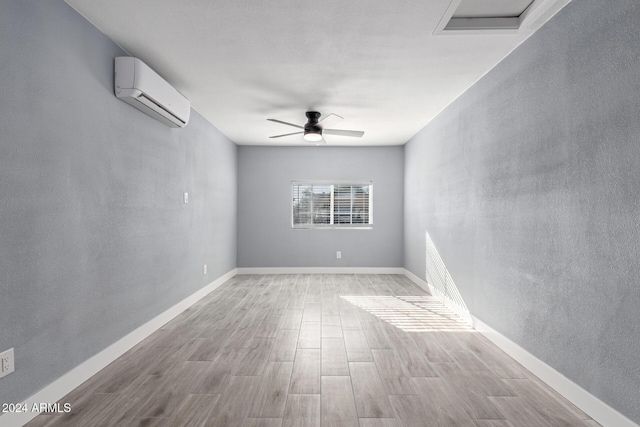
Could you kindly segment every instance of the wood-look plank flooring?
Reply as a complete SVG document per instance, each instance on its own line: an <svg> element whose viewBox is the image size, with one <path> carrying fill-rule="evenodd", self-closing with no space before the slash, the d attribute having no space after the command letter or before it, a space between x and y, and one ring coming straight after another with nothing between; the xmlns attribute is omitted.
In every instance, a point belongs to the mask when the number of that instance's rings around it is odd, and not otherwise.
<svg viewBox="0 0 640 427"><path fill-rule="evenodd" d="M194 426L267 427L296 426L376 427L427 426L593 426L598 424L475 331L462 324L424 290L400 275L239 275L232 278L59 401L72 405L69 414L42 414L29 423L29 427L58 426Z"/></svg>

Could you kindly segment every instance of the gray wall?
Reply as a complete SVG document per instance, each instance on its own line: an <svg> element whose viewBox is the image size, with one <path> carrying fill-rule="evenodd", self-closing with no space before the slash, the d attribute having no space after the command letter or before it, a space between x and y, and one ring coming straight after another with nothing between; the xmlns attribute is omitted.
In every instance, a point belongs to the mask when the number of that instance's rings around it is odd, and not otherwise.
<svg viewBox="0 0 640 427"><path fill-rule="evenodd" d="M429 232L470 310L476 316L636 422L640 422L640 341L637 334L640 329L640 204L640 33L637 26L640 4L637 0L616 1L582 0L570 4L434 120L405 146L405 267L423 279L425 275L424 232Z"/></svg>
<svg viewBox="0 0 640 427"><path fill-rule="evenodd" d="M239 146L238 213L238 267L402 267L403 203L403 147L261 147ZM291 180L350 180L354 179L373 179L373 208L374 222L373 229L329 229L303 230L291 228ZM337 250L342 251L342 259L336 259Z"/></svg>
<svg viewBox="0 0 640 427"><path fill-rule="evenodd" d="M2 0L0 22L0 351L15 346L16 372L0 380L0 402L19 402L104 348L236 266L237 147L193 110L191 122L185 129L170 129L114 97L113 92L113 57L124 53L88 22L61 1ZM185 190L191 194L189 205L181 201ZM209 275L203 276L203 264L208 263Z"/></svg>

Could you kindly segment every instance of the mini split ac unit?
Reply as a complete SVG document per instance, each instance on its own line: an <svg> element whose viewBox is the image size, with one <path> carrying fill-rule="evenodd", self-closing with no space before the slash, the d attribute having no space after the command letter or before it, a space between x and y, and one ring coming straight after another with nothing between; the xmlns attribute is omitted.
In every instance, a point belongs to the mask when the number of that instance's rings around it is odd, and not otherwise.
<svg viewBox="0 0 640 427"><path fill-rule="evenodd" d="M180 128L187 124L190 116L190 101L139 59L132 57L115 57L115 95L122 100L168 126Z"/></svg>

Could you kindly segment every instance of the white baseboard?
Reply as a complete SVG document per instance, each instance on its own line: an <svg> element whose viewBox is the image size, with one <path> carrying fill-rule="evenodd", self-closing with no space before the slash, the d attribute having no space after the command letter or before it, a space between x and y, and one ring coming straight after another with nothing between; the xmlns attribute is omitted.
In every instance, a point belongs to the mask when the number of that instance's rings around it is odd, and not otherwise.
<svg viewBox="0 0 640 427"><path fill-rule="evenodd" d="M419 286L425 290L429 292L431 292L431 288L427 282L416 275L410 271L404 268L402 274L404 275Z"/></svg>
<svg viewBox="0 0 640 427"><path fill-rule="evenodd" d="M640 427L640 426L567 378L559 372L524 349L477 318L473 317L475 329L504 351L510 356L567 399L604 427Z"/></svg>
<svg viewBox="0 0 640 427"><path fill-rule="evenodd" d="M405 269L397 267L257 267L253 268L237 268L237 274L404 274Z"/></svg>
<svg viewBox="0 0 640 427"><path fill-rule="evenodd" d="M233 269L159 315L137 328L116 342L71 370L38 392L28 398L23 402L29 410L28 412L16 413L6 413L0 417L0 425L8 427L20 427L29 422L40 413L36 411L31 412L34 403L52 403L56 402L140 342L225 282L237 274L236 269Z"/></svg>

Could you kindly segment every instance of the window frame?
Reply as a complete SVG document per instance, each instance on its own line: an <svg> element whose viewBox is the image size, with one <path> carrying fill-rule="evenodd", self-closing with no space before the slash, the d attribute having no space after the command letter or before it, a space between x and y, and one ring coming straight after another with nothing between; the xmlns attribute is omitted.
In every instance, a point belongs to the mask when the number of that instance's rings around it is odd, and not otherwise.
<svg viewBox="0 0 640 427"><path fill-rule="evenodd" d="M291 220L291 228L295 230L322 229L373 229L373 180L350 180L346 181L332 180L291 180L291 204L290 208ZM296 224L295 221L296 186L326 186L330 187L330 205L329 214L330 216L329 223L312 223ZM369 188L367 205L368 209L368 223L340 223L335 221L335 187L342 186L361 187L366 186ZM350 207L349 215L353 216L353 200ZM313 207L310 212L313 213Z"/></svg>

